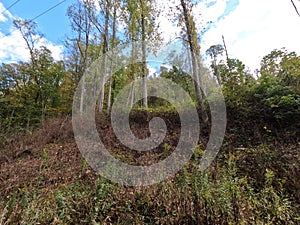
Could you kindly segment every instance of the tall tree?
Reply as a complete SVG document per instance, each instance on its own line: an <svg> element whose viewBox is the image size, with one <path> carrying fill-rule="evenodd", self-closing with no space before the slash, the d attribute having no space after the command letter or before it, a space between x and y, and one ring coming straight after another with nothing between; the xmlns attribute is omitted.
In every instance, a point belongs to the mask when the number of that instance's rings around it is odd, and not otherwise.
<svg viewBox="0 0 300 225"><path fill-rule="evenodd" d="M212 45L206 52L206 54L210 56L212 60L211 68L213 69L213 73L214 75L217 79L219 85L222 85L221 78L217 65L217 60L218 56L222 54L224 50L224 47L222 45L218 44L219 45Z"/></svg>
<svg viewBox="0 0 300 225"><path fill-rule="evenodd" d="M208 117L207 113L205 109L204 101L202 93L203 85L203 78L201 72L201 65L200 48L197 37L197 32L194 19L191 12L192 12L192 5L191 1L184 0L180 0L181 5L181 9L185 26L185 31L189 48L192 64L192 73L194 80L194 86L198 105L200 106L202 112L202 116L204 123L208 122Z"/></svg>
<svg viewBox="0 0 300 225"><path fill-rule="evenodd" d="M61 96L60 95L60 85L65 75L64 65L63 62L58 62L53 59L50 50L43 46L38 49L34 49L32 57L34 64L34 66L30 59L28 62L22 62L10 64L3 64L0 68L1 79L0 80L0 97L4 100L4 104L1 105L0 116L5 115L8 119L7 128L10 129L11 125L14 124L29 129L30 126L43 121L48 116L55 114L60 105Z"/></svg>
<svg viewBox="0 0 300 225"><path fill-rule="evenodd" d="M33 21L21 20L15 20L14 23L15 27L19 30L24 40L29 51L30 56L30 60L28 63L24 64L23 71L27 76L30 83L31 93L35 95L30 97L34 98L35 109L41 110L37 114L41 116L41 121L43 121L49 108L53 107L56 101L55 96L59 87L59 83L63 75L64 68L62 64L55 63L50 50L43 46L38 49L36 47L37 43L43 36L37 32L37 25Z"/></svg>
<svg viewBox="0 0 300 225"><path fill-rule="evenodd" d="M102 112L104 108L105 92L105 83L107 76L109 81L108 86L108 99L107 110L111 109L110 108L111 102L111 92L112 74L109 72L112 71L112 65L113 59L107 56L108 51L114 48L116 40L117 18L117 11L120 6L120 0L84 0L83 3L88 13L88 16L95 30L94 36L98 40L98 44L101 50L100 54L97 56L101 58L100 66L96 76L96 77L100 78L95 82L98 82L98 88L100 89L98 97L98 110Z"/></svg>
<svg viewBox="0 0 300 225"><path fill-rule="evenodd" d="M98 98L98 108L99 112L103 111L104 104L105 90L105 80L107 69L107 55L106 55L109 49L109 25L111 14L110 15L111 5L111 0L99 0L93 3L95 4L99 4L101 11L97 13L100 14L102 19L96 19L96 17L92 20L98 31L98 35L102 38L101 42L102 48L102 57L100 71L100 79L99 83L100 87L100 90ZM100 23L104 20L103 25ZM94 11L94 15L97 14ZM100 28L103 27L103 29Z"/></svg>
<svg viewBox="0 0 300 225"><path fill-rule="evenodd" d="M112 26L112 36L110 46L111 44L112 54L112 59L110 60L110 64L108 86L107 108L107 112L110 112L111 108L112 98L112 91L113 73L113 66L115 58L116 58L115 55L114 49L117 45L117 38L116 34L117 30L117 10L120 4L119 0L114 0L112 4L113 4L113 10L112 21L113 19Z"/></svg>
<svg viewBox="0 0 300 225"><path fill-rule="evenodd" d="M34 55L34 51L37 43L42 37L42 35L38 32L37 31L37 25L34 21L28 20L20 20L18 19L13 21L14 26L18 29L22 36L22 37L24 40L29 51L31 63L34 69L35 64Z"/></svg>
<svg viewBox="0 0 300 225"><path fill-rule="evenodd" d="M123 17L125 22L127 26L127 30L125 33L127 37L131 43L131 63L130 67L129 76L132 81L128 98L127 103L127 105L131 107L133 106L134 98L134 81L136 74L137 68L136 70L136 65L135 61L137 57L136 44L135 42L138 40L138 20L139 20L137 12L138 8L137 2L133 0L122 1L124 5L122 10L123 12Z"/></svg>
<svg viewBox="0 0 300 225"><path fill-rule="evenodd" d="M124 9L125 13L124 18L128 28L126 35L131 42L133 43L132 48L132 58L136 57L135 55L141 50L141 62L142 60L141 69L141 74L140 74L143 79L143 101L142 103L143 107L148 107L147 92L147 80L148 72L146 60L147 60L147 47L149 48L151 46L147 46L147 43L153 42L160 42L160 37L158 31L158 25L155 19L159 13L155 7L155 1L151 0L124 0ZM135 64L132 67L132 76L135 76L136 71ZM140 41L141 45L140 46L133 44L137 41ZM139 46L141 49L134 49ZM133 90L134 86L132 83L132 88ZM135 92L131 89L131 93Z"/></svg>
<svg viewBox="0 0 300 225"><path fill-rule="evenodd" d="M75 86L77 86L85 71L93 59L91 56L92 54L90 50L90 47L92 43L93 29L92 24L93 24L89 16L89 12L85 6L82 2L78 1L78 2L70 6L67 11L67 14L69 18L72 30L73 30L75 35L67 40L66 45L69 50L68 59L69 57L68 64L68 68L71 72L72 76L74 80ZM83 112L84 108L84 104L83 100L85 89L86 80L82 80L81 85L81 91L80 112Z"/></svg>
<svg viewBox="0 0 300 225"><path fill-rule="evenodd" d="M142 69L143 87L143 107L148 108L148 103L147 84L147 73L146 54L146 7L145 3L147 3L143 0L139 0L141 9L141 30L142 48Z"/></svg>
<svg viewBox="0 0 300 225"><path fill-rule="evenodd" d="M284 49L279 50L275 49L265 56L261 62L261 67L260 71L262 79L275 79L283 85L290 87L296 91L296 92L300 93L300 57L294 52L288 52Z"/></svg>

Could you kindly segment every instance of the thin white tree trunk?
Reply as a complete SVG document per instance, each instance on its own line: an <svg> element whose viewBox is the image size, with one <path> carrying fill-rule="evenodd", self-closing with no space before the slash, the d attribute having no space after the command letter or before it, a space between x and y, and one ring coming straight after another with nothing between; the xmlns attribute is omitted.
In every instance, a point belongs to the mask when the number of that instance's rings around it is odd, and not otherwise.
<svg viewBox="0 0 300 225"><path fill-rule="evenodd" d="M107 0L106 2L105 21L103 38L103 42L102 59L100 77L100 91L98 101L98 109L100 113L101 111L102 113L104 104L105 88L105 82L106 70L107 58L106 54L108 50L108 36L109 10L109 1Z"/></svg>
<svg viewBox="0 0 300 225"><path fill-rule="evenodd" d="M84 113L83 112L84 97L85 89L85 76L82 77L81 86L81 90L80 105L80 114Z"/></svg>
<svg viewBox="0 0 300 225"><path fill-rule="evenodd" d="M202 118L205 123L209 122L208 121L208 117L207 112L206 112L203 98L201 88L203 88L203 82L200 72L201 74L201 67L200 52L198 48L198 43L194 43L197 41L197 35L195 29L195 27L190 23L194 23L190 17L185 0L181 0L181 4L183 12L184 20L186 26L186 30L188 39L190 53L192 61L192 73L194 78L194 82L193 82L195 90L198 105L200 106L202 114Z"/></svg>
<svg viewBox="0 0 300 225"><path fill-rule="evenodd" d="M108 90L107 108L107 112L110 112L111 108L111 104L112 90L112 84L113 68L113 64L116 57L115 58L114 51L116 35L116 24L117 20L116 16L117 10L117 6L114 6L113 20L112 33L113 31L112 38L112 57L110 65L109 77Z"/></svg>
<svg viewBox="0 0 300 225"><path fill-rule="evenodd" d="M147 81L147 71L146 54L146 38L145 21L144 8L142 0L141 0L142 10L141 20L142 24L142 62L142 68L143 86L143 106L144 108L148 108L148 104Z"/></svg>

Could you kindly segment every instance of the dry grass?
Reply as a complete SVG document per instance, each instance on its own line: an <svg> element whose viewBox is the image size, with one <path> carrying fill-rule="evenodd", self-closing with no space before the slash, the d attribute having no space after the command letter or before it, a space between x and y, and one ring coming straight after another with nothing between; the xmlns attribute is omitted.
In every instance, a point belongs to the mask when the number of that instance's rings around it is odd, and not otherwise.
<svg viewBox="0 0 300 225"><path fill-rule="evenodd" d="M71 124L71 117L51 119L30 135L20 135L11 139L5 148L0 149L1 156L5 155L0 162L0 193L3 197L0 201L0 224L275 224L297 224L300 218L299 213L299 172L299 145L295 144L280 146L271 145L247 146L239 148L228 141L229 134L221 152L209 169L201 173L196 170L198 157L201 157L201 147L197 151L190 163L172 179L150 187L126 187L112 183L100 177L85 163L74 141ZM106 117L97 118L99 132L107 146L111 146L112 152L122 160L132 163L144 164L165 158L164 149L177 143L178 132L177 119L169 115L167 119L170 132L167 136L164 143L157 149L147 154L139 154L135 152L130 152L117 141L108 125L109 121ZM140 123L145 115L140 115L132 120L132 128L136 134L143 136L148 135L147 121ZM203 138L199 146L206 146Z"/></svg>

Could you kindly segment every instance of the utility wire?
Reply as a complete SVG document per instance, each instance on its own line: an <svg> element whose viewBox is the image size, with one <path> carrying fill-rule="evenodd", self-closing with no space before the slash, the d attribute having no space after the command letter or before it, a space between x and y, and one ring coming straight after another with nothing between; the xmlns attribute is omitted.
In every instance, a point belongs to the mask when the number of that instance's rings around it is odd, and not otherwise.
<svg viewBox="0 0 300 225"><path fill-rule="evenodd" d="M33 22L35 20L51 11L57 7L65 2L66 2L66 0L62 0L62 1L51 7L38 15L33 18L29 20L29 22ZM18 29L15 29L5 35L1 37L0 36L0 40L4 38L5 37L9 36L11 34ZM19 0L16 2L21 1ZM15 2L14 4L16 4Z"/></svg>
<svg viewBox="0 0 300 225"><path fill-rule="evenodd" d="M64 3L66 0L62 0L62 1L53 6L45 11L38 15L29 21L31 22L44 15L51 11L55 8Z"/></svg>
<svg viewBox="0 0 300 225"><path fill-rule="evenodd" d="M1 15L10 9L19 2L21 1L19 0L18 0L13 3L7 8L0 13L0 15Z"/></svg>
<svg viewBox="0 0 300 225"><path fill-rule="evenodd" d="M291 0L292 3L296 12L298 15L299 17L300 15L300 14L296 6L293 1L294 0Z"/></svg>

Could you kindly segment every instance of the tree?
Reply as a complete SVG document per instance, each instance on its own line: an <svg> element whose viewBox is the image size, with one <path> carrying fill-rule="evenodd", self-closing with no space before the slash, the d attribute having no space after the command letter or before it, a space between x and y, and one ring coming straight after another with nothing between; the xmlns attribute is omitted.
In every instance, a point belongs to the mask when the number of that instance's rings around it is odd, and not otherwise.
<svg viewBox="0 0 300 225"><path fill-rule="evenodd" d="M19 30L24 40L29 51L30 57L30 61L22 66L18 72L24 75L28 80L26 85L21 89L26 89L29 85L32 90L28 90L33 96L29 94L30 97L34 100L33 105L34 109L40 110L40 112L33 113L33 110L28 110L36 116L40 115L43 122L47 112L47 107L53 107L56 101L55 98L61 78L63 77L64 68L62 64L55 62L55 64L50 50L43 46L38 49L36 47L37 42L41 39L42 35L37 32L37 27L35 22L24 20L15 20L14 23L15 27ZM28 118L32 117L29 114ZM29 118L28 121L29 124Z"/></svg>
<svg viewBox="0 0 300 225"><path fill-rule="evenodd" d="M106 78L107 76L109 81L108 83L107 106L107 110L110 111L111 101L111 96L112 92L111 87L113 77L112 75L113 63L114 59L107 56L108 51L113 49L116 45L117 41L117 25L118 21L117 16L118 10L120 6L120 0L84 0L74 7L76 8L82 7L85 15L84 21L88 22L90 29L89 42L86 42L88 51L88 58L94 59L91 62L96 59L101 61L98 68L93 82L96 84L95 93L100 90L97 94L97 105L99 112L103 111L105 103L105 93L106 89L105 84ZM86 81L82 80L83 85ZM82 92L84 89L82 86Z"/></svg>
<svg viewBox="0 0 300 225"><path fill-rule="evenodd" d="M143 107L148 108L148 104L147 85L147 74L146 55L146 13L147 13L146 9L146 5L144 0L139 0L141 8L141 26L142 52L142 61L143 63L142 68L143 86Z"/></svg>
<svg viewBox="0 0 300 225"><path fill-rule="evenodd" d="M31 61L9 64L3 64L0 69L1 78L0 85L1 98L3 101L3 105L1 105L1 116L7 117L6 122L8 130L14 124L29 129L29 127L39 122L43 122L46 117L57 113L61 102L60 89L60 84L64 78L65 72L63 63L54 61L50 51L45 47L43 46L38 49L34 49L33 52L34 70L32 70L33 66Z"/></svg>
<svg viewBox="0 0 300 225"><path fill-rule="evenodd" d="M14 26L18 29L21 34L25 42L30 54L30 58L33 69L34 69L35 64L34 59L34 54L35 46L37 43L42 37L42 35L41 34L37 32L37 25L34 21L28 20L20 20L18 19L13 21Z"/></svg>
<svg viewBox="0 0 300 225"><path fill-rule="evenodd" d="M288 86L295 90L298 93L300 93L300 87L299 89L300 83L300 57L294 52L288 52L284 49L280 50L276 49L269 54L264 57L261 63L261 67L260 72L263 80L264 78L273 77L279 80L278 81L282 83L282 85Z"/></svg>
<svg viewBox="0 0 300 225"><path fill-rule="evenodd" d="M72 5L68 8L67 13L70 21L71 27L75 34L75 36L70 38L66 41L66 46L68 50L68 60L67 65L73 79L76 87L83 75L86 70L97 54L97 49L92 47L94 30L92 26L93 24L90 18L89 12L87 7L83 3L78 1L78 2ZM84 97L86 81L82 79L81 86L81 91L80 112L82 113L84 109L84 105L83 98Z"/></svg>
<svg viewBox="0 0 300 225"><path fill-rule="evenodd" d="M13 63L11 64L2 64L0 67L0 122L2 130L10 131L12 126L15 124L15 118L19 118L23 114L22 120L27 113L28 112L23 111L23 107L22 102L24 95L17 96L21 89L25 87L29 81L27 76L18 72L22 69L22 64ZM20 125L22 121L19 120L18 122ZM27 106L29 105L24 105Z"/></svg>
<svg viewBox="0 0 300 225"><path fill-rule="evenodd" d="M139 49L135 49L139 46L142 53L141 57L142 61L141 69L141 76L143 79L143 107L148 107L147 92L147 80L148 72L146 60L147 60L147 48L151 47L145 45L148 43L155 43L160 41L159 32L158 34L157 24L155 20L159 12L155 9L154 0L125 0L124 2L123 11L126 12L123 16L128 28L126 33L125 33L127 37L132 44L132 62L134 62L137 56ZM136 72L137 72L134 63L131 65L132 71L132 78L133 80ZM130 104L132 105L134 95L130 95ZM134 85L132 82L131 94L133 94ZM141 42L140 46L136 45L136 40ZM151 50L155 51L154 49Z"/></svg>
<svg viewBox="0 0 300 225"><path fill-rule="evenodd" d="M244 95L248 92L250 87L255 83L255 81L250 72L247 71L244 63L238 59L234 59L228 58L226 63L221 63L216 66L219 72L222 84L222 90L226 100L227 106L231 106L238 107L244 103Z"/></svg>
<svg viewBox="0 0 300 225"><path fill-rule="evenodd" d="M169 71L162 71L162 72L160 76L164 78L172 80L173 82L177 84L181 87L191 96L193 100L196 100L195 97L193 85L193 79L185 72L181 69L176 67L177 66L173 66L173 68Z"/></svg>
<svg viewBox="0 0 300 225"><path fill-rule="evenodd" d="M117 28L117 10L120 3L119 0L115 0L112 4L113 4L113 13L112 20L113 18L112 29L112 36L110 46L111 44L112 54L112 58L110 62L109 77L108 85L108 89L107 108L107 112L110 112L111 108L112 100L112 92L113 74L113 64L115 59L116 59L114 51L114 49L117 45L117 34L116 36Z"/></svg>
<svg viewBox="0 0 300 225"><path fill-rule="evenodd" d="M276 49L269 54L265 56L261 62L260 75L257 83L252 90L252 96L255 96L252 100L255 104L255 108L260 108L261 114L267 118L276 122L282 127L289 125L297 126L300 116L300 111L299 107L300 101L300 93L299 89L300 79L300 57L294 52L288 52L284 49L280 50Z"/></svg>
<svg viewBox="0 0 300 225"><path fill-rule="evenodd" d="M212 60L211 68L213 69L213 73L214 75L217 79L219 85L221 85L222 84L221 79L221 77L218 70L217 63L217 59L220 54L221 56L224 50L224 47L222 45L218 44L219 45L212 45L206 52L206 54L210 56Z"/></svg>
<svg viewBox="0 0 300 225"><path fill-rule="evenodd" d="M90 2L86 0L85 7L89 9L88 10L91 20L94 25L99 33L98 34L102 39L102 57L100 71L100 82L99 80L100 89L98 99L98 108L99 112L103 111L104 104L105 90L105 78L107 70L107 57L106 53L108 52L109 46L109 22L110 18L111 2L110 0L101 0L97 1L101 9L100 13L97 13L102 16L104 16L102 20L97 19L96 13L95 11L95 7L93 7L94 11L91 10L91 6L95 6L96 2L92 1L92 4L86 4ZM105 21L102 27L101 21ZM100 28L104 27L103 30Z"/></svg>
<svg viewBox="0 0 300 225"><path fill-rule="evenodd" d="M203 89L202 91L203 85L203 74L200 74L201 70L201 65L200 48L197 37L197 32L195 24L193 17L191 13L191 1L181 0L181 8L183 16L183 20L185 25L185 31L189 48L192 65L192 73L194 80L194 86L198 105L200 106L202 113L202 117L204 122L207 123L208 121L208 116L206 111L205 108L203 96Z"/></svg>

